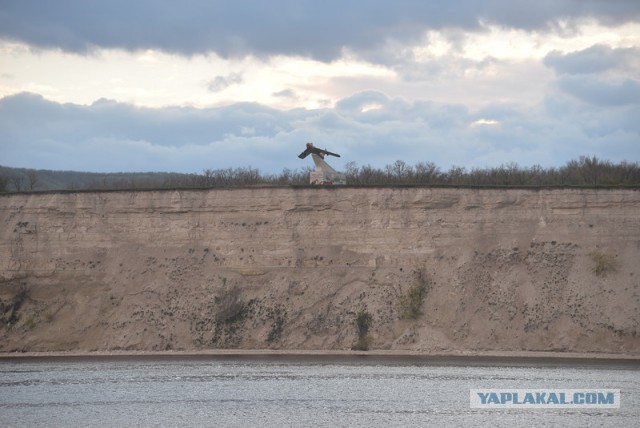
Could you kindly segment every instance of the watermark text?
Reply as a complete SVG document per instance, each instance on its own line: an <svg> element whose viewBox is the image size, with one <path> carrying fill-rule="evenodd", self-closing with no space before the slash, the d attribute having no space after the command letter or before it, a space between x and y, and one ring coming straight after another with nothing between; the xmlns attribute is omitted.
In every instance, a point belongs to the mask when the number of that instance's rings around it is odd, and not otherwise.
<svg viewBox="0 0 640 428"><path fill-rule="evenodd" d="M470 389L470 408L476 408L620 408L620 390L616 389Z"/></svg>

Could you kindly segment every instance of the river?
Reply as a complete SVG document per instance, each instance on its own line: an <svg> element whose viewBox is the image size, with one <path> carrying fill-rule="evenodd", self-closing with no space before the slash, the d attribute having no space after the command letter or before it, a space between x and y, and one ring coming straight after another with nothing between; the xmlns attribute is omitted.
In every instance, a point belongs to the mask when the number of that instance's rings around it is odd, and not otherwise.
<svg viewBox="0 0 640 428"><path fill-rule="evenodd" d="M640 368L636 363L543 362L532 360L484 361L435 359L338 357L334 358L271 357L102 357L80 358L0 358L0 427L53 426L119 427L124 426L364 426L587 426L638 426L640 419ZM470 409L470 390L474 388L607 388L620 390L620 409Z"/></svg>

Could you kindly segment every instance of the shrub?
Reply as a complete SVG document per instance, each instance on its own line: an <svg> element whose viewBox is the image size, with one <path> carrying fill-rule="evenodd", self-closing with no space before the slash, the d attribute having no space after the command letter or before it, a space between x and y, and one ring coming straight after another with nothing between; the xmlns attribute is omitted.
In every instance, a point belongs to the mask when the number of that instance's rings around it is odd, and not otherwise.
<svg viewBox="0 0 640 428"><path fill-rule="evenodd" d="M368 351L369 347L373 340L370 336L367 336L363 337L359 337L355 344L352 346L352 350L361 351Z"/></svg>
<svg viewBox="0 0 640 428"><path fill-rule="evenodd" d="M245 303L240 297L240 290L236 285L223 291L220 296L216 297L215 301L217 309L216 316L216 322L231 323L241 320L243 318L245 310Z"/></svg>
<svg viewBox="0 0 640 428"><path fill-rule="evenodd" d="M615 272L617 268L617 264L615 259L613 256L604 253L600 251L596 250L591 253L590 255L594 263L594 267L593 270L596 276L604 276L609 273Z"/></svg>
<svg viewBox="0 0 640 428"><path fill-rule="evenodd" d="M409 289L406 294L402 295L399 302L400 317L404 319L417 319L422 313L421 309L423 301L429 289L429 283L422 272L420 272L417 280Z"/></svg>
<svg viewBox="0 0 640 428"><path fill-rule="evenodd" d="M36 319L35 319L33 315L30 315L27 319L25 323L25 327L29 330L33 330L37 325Z"/></svg>
<svg viewBox="0 0 640 428"><path fill-rule="evenodd" d="M358 339L354 345L352 346L352 350L360 350L365 351L369 349L369 346L372 341L372 337L368 336L368 332L372 322L372 317L370 313L365 309L359 311L356 315L356 322L358 333Z"/></svg>
<svg viewBox="0 0 640 428"><path fill-rule="evenodd" d="M284 305L268 311L268 315L273 321L272 326L267 338L267 342L271 343L272 342L279 340L285 325L287 317L287 313Z"/></svg>

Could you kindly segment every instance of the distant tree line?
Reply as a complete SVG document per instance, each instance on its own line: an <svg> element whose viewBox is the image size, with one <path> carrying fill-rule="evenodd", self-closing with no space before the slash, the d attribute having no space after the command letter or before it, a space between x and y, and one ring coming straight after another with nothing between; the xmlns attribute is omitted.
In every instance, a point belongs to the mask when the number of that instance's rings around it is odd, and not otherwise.
<svg viewBox="0 0 640 428"><path fill-rule="evenodd" d="M468 169L454 166L447 171L442 171L436 164L420 162L412 166L400 160L388 165L383 170L367 166L359 167L353 162L346 164L347 183L354 185L444 185L467 186L602 186L619 185L636 186L640 184L640 164L624 162L615 164L592 157L583 156L578 160L573 160L558 168L544 168L538 165L530 167L521 167L515 163L511 163L497 167Z"/></svg>
<svg viewBox="0 0 640 428"><path fill-rule="evenodd" d="M420 162L411 166L400 159L382 168L376 168L369 165L359 166L354 162L347 163L344 172L349 186L449 185L460 186L640 186L640 164L627 162L615 163L593 157L584 156L561 167L544 168L540 166L524 167L511 163L497 167L469 169L455 166L445 172L432 162ZM57 190L153 189L230 187L268 185L308 185L311 167L295 170L285 169L279 174L261 174L258 169L250 168L206 169L200 174L162 173L109 173L105 174L38 170L0 167L0 192L15 192Z"/></svg>

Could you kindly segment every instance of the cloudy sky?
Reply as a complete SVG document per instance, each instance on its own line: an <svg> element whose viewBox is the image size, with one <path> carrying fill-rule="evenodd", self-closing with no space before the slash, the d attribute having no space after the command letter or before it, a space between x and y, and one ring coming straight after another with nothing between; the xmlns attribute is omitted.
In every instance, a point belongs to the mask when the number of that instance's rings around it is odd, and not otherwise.
<svg viewBox="0 0 640 428"><path fill-rule="evenodd" d="M307 140L343 155L331 163L340 170L349 161L381 168L399 159L411 164L432 161L445 170L454 165L470 168L506 164L558 166L586 154L613 161L640 161L640 2L636 0L457 0L441 1L419 0L134 0L1 0L0 5L0 166L109 172L122 171L155 171L200 172L207 168L254 167L267 174L309 166L311 161L296 158Z"/></svg>

